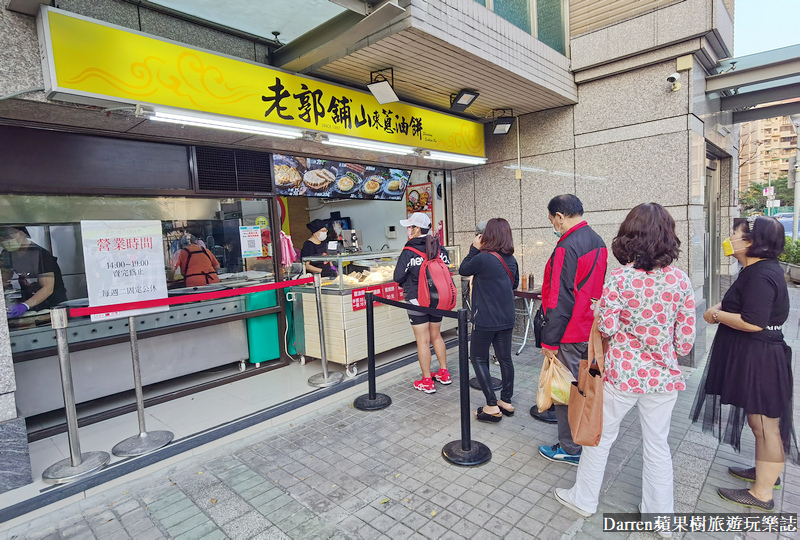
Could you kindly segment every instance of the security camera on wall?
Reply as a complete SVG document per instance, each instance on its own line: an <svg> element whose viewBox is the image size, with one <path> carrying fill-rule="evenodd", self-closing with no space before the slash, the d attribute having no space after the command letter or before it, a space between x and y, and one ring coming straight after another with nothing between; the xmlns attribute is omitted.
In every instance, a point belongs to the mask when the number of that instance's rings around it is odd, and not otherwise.
<svg viewBox="0 0 800 540"><path fill-rule="evenodd" d="M679 81L681 76L680 73L674 72L667 77L667 82L671 83L672 86L671 89L674 93L682 87Z"/></svg>

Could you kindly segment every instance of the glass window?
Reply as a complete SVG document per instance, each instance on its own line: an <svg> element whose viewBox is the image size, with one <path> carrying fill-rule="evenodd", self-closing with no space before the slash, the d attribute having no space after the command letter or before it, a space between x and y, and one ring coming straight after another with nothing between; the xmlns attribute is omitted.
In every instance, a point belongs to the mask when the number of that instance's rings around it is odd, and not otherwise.
<svg viewBox="0 0 800 540"><path fill-rule="evenodd" d="M494 12L498 15L527 32L531 34L531 14L529 4L529 0L494 0Z"/></svg>
<svg viewBox="0 0 800 540"><path fill-rule="evenodd" d="M486 6L486 0L475 0L475 1L484 6Z"/></svg>
<svg viewBox="0 0 800 540"><path fill-rule="evenodd" d="M562 54L566 54L565 39L565 27L562 0L536 0L537 28L537 39Z"/></svg>
<svg viewBox="0 0 800 540"><path fill-rule="evenodd" d="M162 226L163 265L170 297L193 294L207 290L235 289L275 281L271 221L271 202L267 200L41 196L8 196L0 196L0 205L4 218L0 226L0 271L12 338L12 353L53 346L53 336L38 336L50 326L49 309L61 305L75 307L88 306L87 277L84 265L80 220L159 220ZM247 311L242 296L204 301L205 308L184 310L181 305L171 306L170 312L139 317L143 330L229 315ZM85 341L127 332L123 321L112 324L91 322L88 316L70 320L70 342ZM261 255L243 258L239 226L260 226L260 242L254 238L252 248L261 249Z"/></svg>

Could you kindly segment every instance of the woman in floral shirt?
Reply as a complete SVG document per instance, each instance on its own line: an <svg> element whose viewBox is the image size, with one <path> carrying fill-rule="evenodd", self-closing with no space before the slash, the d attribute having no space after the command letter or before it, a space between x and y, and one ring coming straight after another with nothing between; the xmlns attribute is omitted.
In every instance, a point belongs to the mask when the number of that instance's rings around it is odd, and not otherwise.
<svg viewBox="0 0 800 540"><path fill-rule="evenodd" d="M671 415L677 399L677 391L686 389L677 358L690 353L695 337L695 312L693 288L687 274L670 264L678 257L680 242L675 233L674 220L664 208L654 203L638 205L628 214L612 244L612 252L623 266L610 272L596 311L598 328L608 342L605 361L602 437L598 447L584 447L575 483L571 489L556 489L554 495L563 504L587 517L596 511L609 450L617 437L621 421L633 406L637 404L643 436L644 456L641 512L649 514L673 513L673 480L671 454L668 442Z"/></svg>

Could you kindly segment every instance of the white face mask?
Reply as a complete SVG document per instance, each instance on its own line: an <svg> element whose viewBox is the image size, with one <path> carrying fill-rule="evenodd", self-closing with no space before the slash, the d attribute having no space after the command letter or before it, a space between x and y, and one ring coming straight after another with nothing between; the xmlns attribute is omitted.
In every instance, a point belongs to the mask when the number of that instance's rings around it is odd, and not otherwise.
<svg viewBox="0 0 800 540"><path fill-rule="evenodd" d="M15 238L8 238L1 243L2 247L6 250L10 252L14 252L19 250L21 246L21 242Z"/></svg>
<svg viewBox="0 0 800 540"><path fill-rule="evenodd" d="M324 241L327 237L328 234L327 231L320 231L316 236L320 241Z"/></svg>

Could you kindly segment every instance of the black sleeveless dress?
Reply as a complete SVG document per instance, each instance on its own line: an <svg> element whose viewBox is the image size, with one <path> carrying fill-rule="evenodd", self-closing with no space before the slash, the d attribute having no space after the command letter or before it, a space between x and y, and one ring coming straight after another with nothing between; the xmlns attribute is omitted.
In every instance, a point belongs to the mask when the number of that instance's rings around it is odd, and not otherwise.
<svg viewBox="0 0 800 540"><path fill-rule="evenodd" d="M792 351L784 341L781 327L786 322L789 312L789 298L783 270L776 259L766 259L743 268L723 299L721 311L740 314L745 322L764 328L758 332L745 332L719 324L692 413L692 420L696 422L702 417L704 431L716 431L721 441L730 444L739 452L741 432L749 414L757 414L780 419L780 427L787 458L798 462L798 453L792 425L792 400L793 392Z"/></svg>

